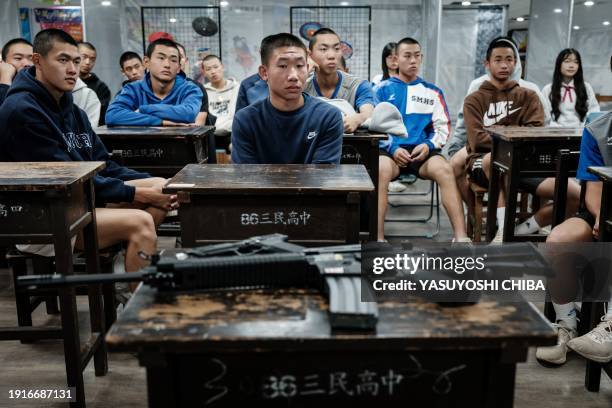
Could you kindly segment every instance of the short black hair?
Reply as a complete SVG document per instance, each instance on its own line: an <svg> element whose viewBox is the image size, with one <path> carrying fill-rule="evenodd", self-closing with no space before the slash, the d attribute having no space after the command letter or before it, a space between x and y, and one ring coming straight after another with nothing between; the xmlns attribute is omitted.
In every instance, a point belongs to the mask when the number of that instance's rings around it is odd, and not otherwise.
<svg viewBox="0 0 612 408"><path fill-rule="evenodd" d="M308 48L312 51L316 42L318 36L320 35L324 35L329 34L337 36L340 41L340 37L336 32L329 28L325 27L323 27L314 32L309 41L309 43Z"/></svg>
<svg viewBox="0 0 612 408"><path fill-rule="evenodd" d="M161 38L152 42L147 46L146 53L145 55L149 58L151 58L156 46L160 45L161 46L165 46L175 48L179 54L179 61L180 59L180 51L178 47L177 43L171 40L163 38Z"/></svg>
<svg viewBox="0 0 612 408"><path fill-rule="evenodd" d="M404 44L408 45L413 44L419 45L420 48L422 48L420 43L415 39L411 37L405 37L403 38L397 42L396 49L397 50L399 50L400 46Z"/></svg>
<svg viewBox="0 0 612 408"><path fill-rule="evenodd" d="M283 47L297 47L303 49L307 56L307 49L303 42L300 39L293 35L288 33L280 33L265 37L261 42L260 51L261 61L263 65L267 65L269 61L271 55L274 50Z"/></svg>
<svg viewBox="0 0 612 408"><path fill-rule="evenodd" d="M501 36L496 38L492 40L488 47L486 54L486 60L489 60L494 49L499 48L511 48L513 52L515 59L517 58L516 51L516 45L512 39L508 37Z"/></svg>
<svg viewBox="0 0 612 408"><path fill-rule="evenodd" d="M97 52L96 48L95 47L92 43L88 42L79 42L78 45L81 46L81 45L86 47L95 52Z"/></svg>
<svg viewBox="0 0 612 408"><path fill-rule="evenodd" d="M123 69L123 66L126 61L133 59L138 59L142 64L142 59L138 53L131 51L127 51L123 53L122 53L119 61L121 69Z"/></svg>
<svg viewBox="0 0 612 408"><path fill-rule="evenodd" d="M78 44L76 40L71 36L67 33L63 31L58 29L51 28L40 31L35 37L33 44L33 52L45 56L50 52L53 47L55 43L64 43L72 45L78 48Z"/></svg>
<svg viewBox="0 0 612 408"><path fill-rule="evenodd" d="M202 62L205 62L210 60L215 59L219 60L219 62L222 62L221 58L219 56L212 54L210 54L208 55L202 59Z"/></svg>
<svg viewBox="0 0 612 408"><path fill-rule="evenodd" d="M19 44L25 44L31 46L33 45L28 41L22 38L16 38L9 40L2 48L1 52L2 60L6 62L6 60L11 47L14 45Z"/></svg>

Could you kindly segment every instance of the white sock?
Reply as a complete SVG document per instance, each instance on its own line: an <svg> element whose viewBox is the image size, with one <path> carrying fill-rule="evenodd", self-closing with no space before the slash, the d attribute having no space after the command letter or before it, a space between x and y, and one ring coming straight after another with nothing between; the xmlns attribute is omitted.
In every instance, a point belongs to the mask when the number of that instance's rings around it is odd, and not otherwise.
<svg viewBox="0 0 612 408"><path fill-rule="evenodd" d="M505 217L505 207L498 207L496 213L497 221L498 225L498 229L499 231L503 231L504 227Z"/></svg>
<svg viewBox="0 0 612 408"><path fill-rule="evenodd" d="M566 325L566 326L575 330L577 329L577 325L576 310L574 302L563 304L558 304L553 301L553 305L556 315L556 321L563 321Z"/></svg>
<svg viewBox="0 0 612 408"><path fill-rule="evenodd" d="M608 299L607 312L604 319L607 320L612 320L612 294L609 300Z"/></svg>
<svg viewBox="0 0 612 408"><path fill-rule="evenodd" d="M515 232L516 235L523 235L536 233L540 228L540 226L537 222L534 215L527 220L522 223L516 227Z"/></svg>

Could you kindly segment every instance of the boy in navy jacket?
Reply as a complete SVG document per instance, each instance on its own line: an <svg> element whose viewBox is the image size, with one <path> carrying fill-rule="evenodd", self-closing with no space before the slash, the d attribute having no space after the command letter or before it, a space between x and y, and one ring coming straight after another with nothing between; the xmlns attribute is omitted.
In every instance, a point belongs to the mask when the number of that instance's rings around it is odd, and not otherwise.
<svg viewBox="0 0 612 408"><path fill-rule="evenodd" d="M175 42L167 39L159 39L149 44L144 61L147 71L144 79L126 84L110 105L106 113L106 124L110 126L183 126L194 124L201 107L203 95L199 87L194 83L187 80L180 67L180 55L178 47Z"/></svg>
<svg viewBox="0 0 612 408"><path fill-rule="evenodd" d="M303 93L304 85L307 75L307 51L301 40L290 34L282 33L266 37L262 42L261 51L262 64L259 68L259 75L268 83L269 97L258 101L236 113L232 128L232 162L250 164L281 164L340 163L343 129L342 117L340 111L331 105Z"/></svg>
<svg viewBox="0 0 612 408"><path fill-rule="evenodd" d="M156 238L155 225L162 221L167 211L178 206L176 196L160 193L165 180L157 178L122 167L111 161L108 152L91 127L86 114L73 103L71 93L79 74L80 55L75 40L65 32L55 29L47 29L38 33L34 42L33 66L19 73L7 95L6 101L0 108L0 161L104 161L107 166L94 177L96 203L96 216L99 245L103 248L121 242L128 242L125 264L126 272L136 271L148 263L138 256L138 252L153 253L156 248ZM82 247L82 243L77 240L76 247ZM106 208L110 205L116 208Z"/></svg>

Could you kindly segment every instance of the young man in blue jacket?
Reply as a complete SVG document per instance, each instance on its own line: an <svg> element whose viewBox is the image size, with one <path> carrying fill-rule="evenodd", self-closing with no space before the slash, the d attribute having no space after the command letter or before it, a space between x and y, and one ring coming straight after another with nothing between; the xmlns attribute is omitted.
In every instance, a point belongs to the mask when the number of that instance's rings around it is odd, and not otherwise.
<svg viewBox="0 0 612 408"><path fill-rule="evenodd" d="M15 79L4 104L0 108L0 161L104 161L107 166L94 177L96 200L96 216L99 245L103 248L122 242L128 242L125 264L126 272L136 271L148 263L138 256L139 251L152 254L156 249L156 225L162 221L167 211L178 207L176 196L160 193L165 180L119 166L111 160L105 147L92 129L86 114L72 102L72 92L79 74L80 56L76 41L67 33L56 29L48 29L40 32L35 37L33 49L33 66L20 72ZM77 240L76 246L80 248L83 243ZM107 209L107 204L116 207Z"/></svg>
<svg viewBox="0 0 612 408"><path fill-rule="evenodd" d="M379 102L386 101L395 105L402 114L404 123L409 134L408 138L391 137L389 141L381 146L379 174L379 209L378 240L384 240L384 221L388 204L387 195L389 182L399 176L401 172L411 173L423 179L434 180L440 187L443 204L449 217L454 233L453 241L469 241L466 232L462 201L456 184L451 166L440 153L450 133L450 120L445 100L442 91L434 85L425 81L417 76L422 60L421 45L414 39L408 37L398 41L397 50L399 65L399 77L384 82L377 88L376 95Z"/></svg>
<svg viewBox="0 0 612 408"><path fill-rule="evenodd" d="M340 111L331 105L303 93L304 84L307 76L307 51L301 40L291 34L282 33L266 37L262 42L259 74L268 84L269 96L237 112L234 118L232 129L232 162L251 164L282 164L339 163L341 156L343 125Z"/></svg>
<svg viewBox="0 0 612 408"><path fill-rule="evenodd" d="M106 125L113 126L187 126L194 124L201 107L203 94L198 86L185 78L185 74L181 72L180 63L180 52L175 42L167 39L159 39L149 44L143 61L148 71L143 80L126 84L110 105L106 114Z"/></svg>

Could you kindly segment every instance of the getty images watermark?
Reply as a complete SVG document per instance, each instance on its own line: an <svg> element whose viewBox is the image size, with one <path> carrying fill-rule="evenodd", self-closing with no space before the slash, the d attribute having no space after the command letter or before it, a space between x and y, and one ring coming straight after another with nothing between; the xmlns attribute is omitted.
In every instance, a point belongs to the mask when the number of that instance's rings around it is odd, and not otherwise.
<svg viewBox="0 0 612 408"><path fill-rule="evenodd" d="M441 303L473 303L485 298L502 302L541 301L556 297L555 289L561 281L565 294L573 293L575 301L608 301L611 287L612 263L612 243L558 244L509 243L494 246L490 245L456 246L431 243L421 247L408 245L398 246L374 243L362 247L362 301L398 300L407 301L419 299Z"/></svg>

